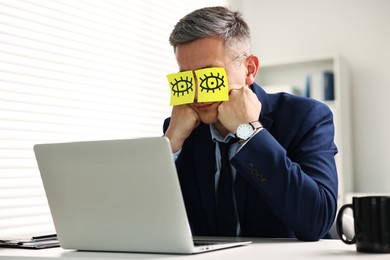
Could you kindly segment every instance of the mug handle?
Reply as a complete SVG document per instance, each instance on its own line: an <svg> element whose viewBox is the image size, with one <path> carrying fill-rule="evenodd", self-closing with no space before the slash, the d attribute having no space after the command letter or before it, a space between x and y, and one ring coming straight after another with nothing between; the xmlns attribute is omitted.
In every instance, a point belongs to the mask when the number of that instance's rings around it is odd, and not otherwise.
<svg viewBox="0 0 390 260"><path fill-rule="evenodd" d="M348 208L352 209L353 211L352 204L346 204L341 207L338 213L336 221L336 229L337 233L342 241L347 244L354 244L356 241L356 236L354 235L352 239L353 240L347 240L343 230L343 217L344 211Z"/></svg>

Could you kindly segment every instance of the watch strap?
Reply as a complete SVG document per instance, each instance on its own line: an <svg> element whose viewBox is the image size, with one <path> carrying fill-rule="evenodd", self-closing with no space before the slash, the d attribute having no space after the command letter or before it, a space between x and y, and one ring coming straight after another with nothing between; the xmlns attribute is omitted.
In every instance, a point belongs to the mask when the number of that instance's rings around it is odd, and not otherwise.
<svg viewBox="0 0 390 260"><path fill-rule="evenodd" d="M252 121L254 122L249 122L249 123L253 128L253 129L257 130L264 127L262 125L260 122L261 121Z"/></svg>

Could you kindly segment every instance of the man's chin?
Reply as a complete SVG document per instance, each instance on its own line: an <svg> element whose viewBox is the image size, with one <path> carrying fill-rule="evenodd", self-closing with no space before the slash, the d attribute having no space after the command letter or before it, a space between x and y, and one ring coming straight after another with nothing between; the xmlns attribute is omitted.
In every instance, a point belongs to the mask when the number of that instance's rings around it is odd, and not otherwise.
<svg viewBox="0 0 390 260"><path fill-rule="evenodd" d="M213 103L212 106L207 109L203 110L198 107L194 107L194 109L197 113L201 122L208 125L216 123L218 120L218 115L217 106L213 105L216 103Z"/></svg>
<svg viewBox="0 0 390 260"><path fill-rule="evenodd" d="M208 125L215 124L218 120L211 118L200 118L202 123Z"/></svg>

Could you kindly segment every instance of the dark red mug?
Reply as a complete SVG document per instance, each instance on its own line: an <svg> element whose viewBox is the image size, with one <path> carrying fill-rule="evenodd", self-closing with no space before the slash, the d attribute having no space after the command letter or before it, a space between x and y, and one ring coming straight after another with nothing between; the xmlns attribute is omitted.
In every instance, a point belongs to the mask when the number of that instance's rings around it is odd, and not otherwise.
<svg viewBox="0 0 390 260"><path fill-rule="evenodd" d="M362 252L385 253L390 253L390 196L366 196L364 197L353 197L352 204L343 205L340 209L337 216L336 225L337 233L342 241L347 244L356 244L357 251ZM354 226L355 234L352 239L348 239L345 235L343 229L343 219L344 211L349 208L353 211Z"/></svg>

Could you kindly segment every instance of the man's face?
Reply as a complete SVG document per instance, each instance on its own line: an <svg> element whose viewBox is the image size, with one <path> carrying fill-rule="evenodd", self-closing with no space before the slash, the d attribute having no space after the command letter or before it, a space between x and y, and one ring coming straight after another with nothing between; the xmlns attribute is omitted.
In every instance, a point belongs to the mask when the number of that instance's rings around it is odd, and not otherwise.
<svg viewBox="0 0 390 260"><path fill-rule="evenodd" d="M176 47L176 57L180 71L196 70L205 68L218 67L224 67L228 78L229 90L236 88L240 88L245 85L246 69L245 64L233 61L236 57L232 57L226 52L223 40L217 37L211 37L198 40L185 44L181 44ZM218 120L218 107L221 102L198 103L196 102L190 105L198 114L202 122L206 124L215 124ZM197 99L197 93L195 93L195 102Z"/></svg>

